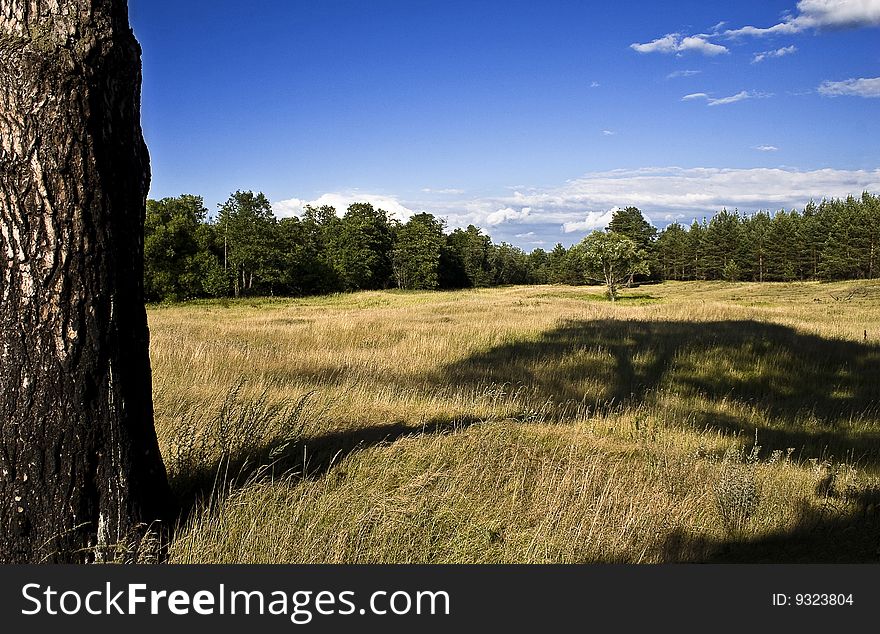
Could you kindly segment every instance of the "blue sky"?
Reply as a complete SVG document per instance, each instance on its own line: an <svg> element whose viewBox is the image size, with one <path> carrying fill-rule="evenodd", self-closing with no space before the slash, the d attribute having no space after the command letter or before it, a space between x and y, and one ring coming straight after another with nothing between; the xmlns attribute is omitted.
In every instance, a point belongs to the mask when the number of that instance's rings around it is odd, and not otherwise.
<svg viewBox="0 0 880 634"><path fill-rule="evenodd" d="M331 203L342 211L351 201L368 200L403 219L421 210L446 218L450 228L475 223L498 241L505 240L529 249L576 242L594 228L603 228L615 206L637 205L656 226L708 216L724 206L745 211L800 207L812 198L880 191L880 0L769 0L652 2L518 1L322 0L318 1L130 0L131 21L144 50L143 126L152 157L152 198L199 193L211 211L238 188L265 192L279 216L297 214L305 203Z"/></svg>

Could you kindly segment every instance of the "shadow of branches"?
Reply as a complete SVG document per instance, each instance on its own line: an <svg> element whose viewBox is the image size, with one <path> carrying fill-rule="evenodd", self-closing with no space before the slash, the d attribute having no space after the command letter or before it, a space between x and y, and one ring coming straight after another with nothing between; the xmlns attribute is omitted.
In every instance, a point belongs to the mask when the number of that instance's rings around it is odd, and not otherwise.
<svg viewBox="0 0 880 634"><path fill-rule="evenodd" d="M364 428L352 428L311 436L303 434L301 426L295 426L293 435L289 432L281 437L270 441L246 443L232 450L223 451L219 458L191 463L172 478L172 486L178 498L180 511L179 521L184 522L198 505L207 501L216 493L242 487L244 484L287 477L305 480L321 477L351 453L412 436L442 434L465 428L481 421L473 417L435 418L417 427L400 422L396 422Z"/></svg>
<svg viewBox="0 0 880 634"><path fill-rule="evenodd" d="M701 535L690 535L682 531L673 531L662 546L662 560L668 563L863 563L880 562L880 490L872 489L860 493L846 504L830 498L818 507L804 501L799 511L799 519L793 528L754 539L707 538Z"/></svg>
<svg viewBox="0 0 880 634"><path fill-rule="evenodd" d="M880 347L874 344L827 339L780 325L753 321L718 321L714 322L597 320L568 322L536 339L511 342L486 350L443 368L436 381L446 383L484 385L494 383L524 385L559 402L588 400L605 409L651 404L660 391L685 400L690 408L705 406L704 416L695 410L691 424L713 427L728 432L754 433L753 422L713 413L711 405L726 400L754 407L768 417L773 425L761 430L761 444L769 449L795 447L812 456L831 453L874 465L880 464L880 432L876 425L880 411Z"/></svg>

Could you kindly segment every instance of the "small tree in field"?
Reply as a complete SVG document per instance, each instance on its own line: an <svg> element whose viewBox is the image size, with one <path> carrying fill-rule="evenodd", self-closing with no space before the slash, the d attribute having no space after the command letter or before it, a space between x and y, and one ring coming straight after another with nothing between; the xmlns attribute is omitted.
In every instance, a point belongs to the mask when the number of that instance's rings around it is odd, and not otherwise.
<svg viewBox="0 0 880 634"><path fill-rule="evenodd" d="M620 286L626 284L633 274L647 274L648 268L644 253L639 250L635 242L622 234L610 231L594 231L575 247L579 256L585 280L603 283L606 287L608 297L612 302L616 301Z"/></svg>

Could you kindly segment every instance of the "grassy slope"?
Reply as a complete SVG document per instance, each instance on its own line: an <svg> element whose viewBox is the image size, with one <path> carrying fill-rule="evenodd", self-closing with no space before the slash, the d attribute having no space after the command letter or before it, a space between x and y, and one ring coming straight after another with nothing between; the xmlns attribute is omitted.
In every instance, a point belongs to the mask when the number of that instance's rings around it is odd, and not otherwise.
<svg viewBox="0 0 880 634"><path fill-rule="evenodd" d="M880 463L880 286L871 283L789 284L668 283L631 290L616 306L601 300L599 289L546 286L436 293L371 292L300 300L217 302L154 308L150 311L157 425L173 484L191 510L170 550L177 562L334 562L827 561L878 560L877 477ZM761 449L749 458L756 435Z"/></svg>

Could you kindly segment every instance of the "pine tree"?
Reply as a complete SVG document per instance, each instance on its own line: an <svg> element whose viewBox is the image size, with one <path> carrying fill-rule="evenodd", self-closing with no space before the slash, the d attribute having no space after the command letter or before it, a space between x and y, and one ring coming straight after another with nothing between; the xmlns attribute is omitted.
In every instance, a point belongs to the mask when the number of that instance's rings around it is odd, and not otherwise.
<svg viewBox="0 0 880 634"><path fill-rule="evenodd" d="M742 259L741 249L741 227L740 218L737 212L732 213L723 208L719 213L712 217L708 224L703 239L703 254L702 261L705 275L710 279L725 279L734 274L739 275L739 263Z"/></svg>
<svg viewBox="0 0 880 634"><path fill-rule="evenodd" d="M741 247L744 276L754 281L764 282L766 274L771 218L766 212L760 211L753 216L743 219L741 238L742 245Z"/></svg>
<svg viewBox="0 0 880 634"><path fill-rule="evenodd" d="M686 279L686 270L689 264L688 251L688 234L686 229L677 223L672 223L661 232L656 241L656 249L658 265L663 279L676 280Z"/></svg>

